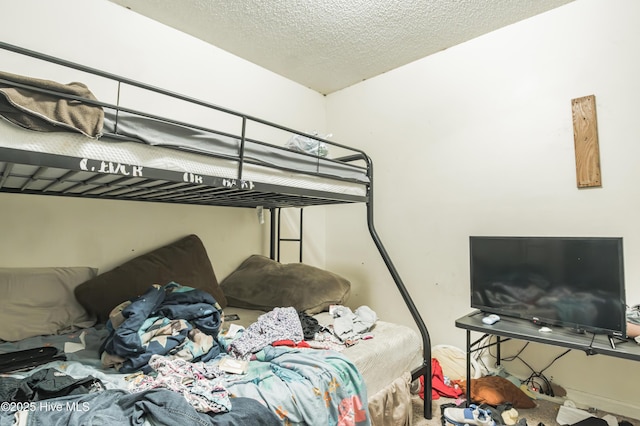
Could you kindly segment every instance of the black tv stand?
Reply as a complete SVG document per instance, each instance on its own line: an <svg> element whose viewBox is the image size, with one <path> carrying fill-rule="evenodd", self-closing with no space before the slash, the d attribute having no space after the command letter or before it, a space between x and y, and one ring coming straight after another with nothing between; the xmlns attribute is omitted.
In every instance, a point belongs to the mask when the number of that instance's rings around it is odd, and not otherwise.
<svg viewBox="0 0 640 426"><path fill-rule="evenodd" d="M612 349L616 349L616 343L621 344L621 343L632 342L636 343L633 339L620 337L621 336L608 335L609 342L611 346ZM640 347L640 343L639 345L635 345L639 347Z"/></svg>
<svg viewBox="0 0 640 426"><path fill-rule="evenodd" d="M640 345L631 340L624 339L617 336L585 333L577 334L570 330L557 327L551 332L544 333L539 331L539 327L528 320L504 316L497 322L492 325L487 325L482 322L483 313L478 310L458 319L455 323L456 327L466 329L467 339L467 383L471 378L471 354L481 349L477 344L483 339L479 339L472 343L471 338L471 332L480 332L486 336L492 335L497 337L497 347L498 359L500 359L500 346L501 338L522 340L562 347L584 351L588 355L603 355L632 360L640 362ZM618 344L623 342L629 342L629 344ZM470 395L466 395L468 401ZM471 390L469 385L467 391Z"/></svg>

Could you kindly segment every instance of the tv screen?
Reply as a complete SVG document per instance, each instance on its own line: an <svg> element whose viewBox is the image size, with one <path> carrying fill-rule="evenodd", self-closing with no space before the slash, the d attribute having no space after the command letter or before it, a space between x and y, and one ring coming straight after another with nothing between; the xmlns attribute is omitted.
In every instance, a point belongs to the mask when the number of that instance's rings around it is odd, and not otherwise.
<svg viewBox="0 0 640 426"><path fill-rule="evenodd" d="M622 238L588 237L502 237L470 236L471 306L482 311L527 319L545 324L567 327L577 330L626 337L625 296Z"/></svg>

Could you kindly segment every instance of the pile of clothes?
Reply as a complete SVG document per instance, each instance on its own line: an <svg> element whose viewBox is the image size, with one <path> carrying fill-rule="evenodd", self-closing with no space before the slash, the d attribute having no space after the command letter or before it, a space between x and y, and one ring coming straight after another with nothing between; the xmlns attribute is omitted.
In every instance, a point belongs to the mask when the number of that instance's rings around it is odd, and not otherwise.
<svg viewBox="0 0 640 426"><path fill-rule="evenodd" d="M101 359L104 367L115 367L119 372L128 373L141 370L147 374L150 370L148 363L153 355L163 355L194 362L212 360L221 353L221 347L218 341L218 335L222 321L222 309L215 299L207 292L172 282L164 286L153 285L143 295L132 301L126 301L114 309L107 324L111 331L101 349Z"/></svg>

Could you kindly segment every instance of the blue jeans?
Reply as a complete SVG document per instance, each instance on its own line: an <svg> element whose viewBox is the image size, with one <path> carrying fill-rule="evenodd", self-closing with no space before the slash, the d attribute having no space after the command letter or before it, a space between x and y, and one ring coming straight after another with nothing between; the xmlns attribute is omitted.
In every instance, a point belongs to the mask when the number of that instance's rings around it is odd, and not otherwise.
<svg viewBox="0 0 640 426"><path fill-rule="evenodd" d="M245 398L233 398L232 412L213 415L197 412L180 393L164 389L152 389L141 393L131 393L121 390L109 390L77 396L69 396L30 403L26 426L92 426L143 425L147 418L155 424L188 426L195 425L237 425L241 424L264 425L282 425L277 416L257 401ZM4 410L0 414L0 426L8 426L14 424L13 412Z"/></svg>

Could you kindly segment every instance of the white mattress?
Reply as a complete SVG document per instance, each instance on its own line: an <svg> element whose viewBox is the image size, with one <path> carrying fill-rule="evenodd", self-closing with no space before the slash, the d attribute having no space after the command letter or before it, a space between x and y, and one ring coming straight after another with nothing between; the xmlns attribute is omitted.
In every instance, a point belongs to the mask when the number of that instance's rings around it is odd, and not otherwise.
<svg viewBox="0 0 640 426"><path fill-rule="evenodd" d="M136 142L119 142L103 139L94 140L79 134L63 132L57 133L47 133L25 130L4 120L0 118L0 147L20 150L37 153L42 153L116 163L116 164L173 171L178 172L232 179L237 179L238 162L169 148L148 145ZM358 182L343 181L249 164L245 164L242 179L246 181L358 196L366 196L366 185Z"/></svg>
<svg viewBox="0 0 640 426"><path fill-rule="evenodd" d="M355 364L363 377L367 388L367 393L369 397L386 387L405 372L409 372L421 366L423 362L422 340L417 332L406 326L378 320L375 326L371 331L374 336L373 339L360 341L355 345L345 349L342 353ZM241 318L233 323L247 326L255 321L264 311L249 310L240 308L228 307L224 310L226 314L236 313ZM313 316L323 325L332 324L332 318L326 311Z"/></svg>

